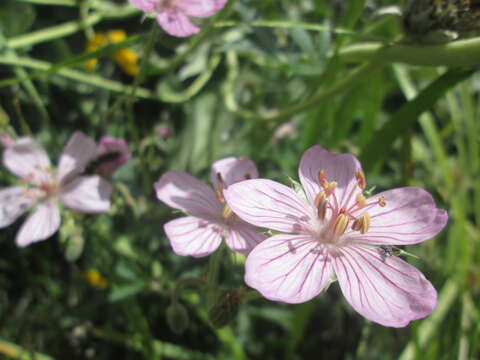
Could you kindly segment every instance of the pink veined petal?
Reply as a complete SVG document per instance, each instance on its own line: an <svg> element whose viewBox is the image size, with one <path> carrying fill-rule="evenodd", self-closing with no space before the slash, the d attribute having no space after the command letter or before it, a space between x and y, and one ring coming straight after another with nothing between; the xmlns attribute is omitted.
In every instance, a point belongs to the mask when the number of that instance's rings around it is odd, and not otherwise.
<svg viewBox="0 0 480 360"><path fill-rule="evenodd" d="M224 191L224 195L228 204L234 212L241 218L247 222L260 227L290 233L303 233L308 231L308 223L312 217L310 207L302 200L298 196L293 189L276 182L264 179L254 179L240 182L232 185Z"/></svg>
<svg viewBox="0 0 480 360"><path fill-rule="evenodd" d="M431 283L427 280L419 270L396 256L388 256L378 249L360 245L342 247L333 259L334 268L342 291L347 300L356 311L369 320L385 326L398 327L405 327L410 321L422 318L430 314L436 306L437 300L437 294Z"/></svg>
<svg viewBox="0 0 480 360"><path fill-rule="evenodd" d="M59 229L61 217L59 209L54 201L50 201L45 203L39 204L33 213L31 213L21 227L16 237L16 242L17 246L22 247L28 246L32 243L48 239L52 235Z"/></svg>
<svg viewBox="0 0 480 360"><path fill-rule="evenodd" d="M149 12L153 11L157 2L156 0L129 0L130 4L135 7L146 12Z"/></svg>
<svg viewBox="0 0 480 360"><path fill-rule="evenodd" d="M15 143L4 150L3 157L4 165L14 174L26 181L32 184L37 185L43 184L49 182L51 178L51 168L48 156L43 148L31 138L20 138L13 142Z"/></svg>
<svg viewBox="0 0 480 360"><path fill-rule="evenodd" d="M423 189L416 187L406 187L391 190L380 193L368 200L368 202L376 202L379 197L385 197L386 207L375 206L368 211L371 219L370 228L368 232L362 235L358 234L354 238L364 243L379 245L401 245L418 243L430 239L439 233L446 226L448 219L447 211L436 208L434 201L431 195Z"/></svg>
<svg viewBox="0 0 480 360"><path fill-rule="evenodd" d="M231 226L227 234L226 239L226 243L232 250L243 254L247 254L257 245L267 238L266 236L260 232L258 228L257 228L240 220L238 222Z"/></svg>
<svg viewBox="0 0 480 360"><path fill-rule="evenodd" d="M157 21L162 28L171 35L179 37L186 37L194 34L199 32L199 28L194 25L186 15L182 12L177 10L171 9L166 9L159 12L157 16Z"/></svg>
<svg viewBox="0 0 480 360"><path fill-rule="evenodd" d="M11 224L31 207L32 207L36 200L33 196L29 196L29 189L24 187L9 187L0 191L0 228L8 226Z"/></svg>
<svg viewBox="0 0 480 360"><path fill-rule="evenodd" d="M76 131L69 139L60 158L57 170L57 180L59 183L63 183L67 182L86 168L88 164L95 156L97 146L94 140L93 140L80 131Z"/></svg>
<svg viewBox="0 0 480 360"><path fill-rule="evenodd" d="M208 17L213 15L221 9L223 8L227 1L228 0L178 0L178 7L186 14L190 16L199 17Z"/></svg>
<svg viewBox="0 0 480 360"><path fill-rule="evenodd" d="M177 219L167 222L164 226L165 233L169 239L174 252L178 255L183 256L202 257L207 256L216 250L221 243L223 230L218 224L212 223L204 219L189 216Z"/></svg>
<svg viewBox="0 0 480 360"><path fill-rule="evenodd" d="M258 177L258 171L254 163L249 159L245 157L241 157L237 158L233 157L229 157L215 162L212 166L211 171L211 181L215 188L219 188L220 184L218 180L218 175L219 173L225 185L228 186L237 182Z"/></svg>
<svg viewBox="0 0 480 360"><path fill-rule="evenodd" d="M318 177L320 170L324 170L326 176L329 181L337 181L337 186L335 193L336 197L340 203L340 207L346 205L347 198L357 185L355 174L355 170L361 170L361 166L356 157L350 154L341 154L331 153L317 145L310 148L303 154L299 167L299 178L304 189L308 200L312 203L319 192L323 190L319 183Z"/></svg>
<svg viewBox="0 0 480 360"><path fill-rule="evenodd" d="M328 252L308 235L289 235L281 234L268 238L253 249L248 256L245 265L246 269L245 282L251 287L256 289L265 297L271 300L292 303L300 303L310 300L321 292L331 277L332 273L331 257Z"/></svg>
<svg viewBox="0 0 480 360"><path fill-rule="evenodd" d="M60 196L60 200L64 206L76 211L87 213L94 213L107 212L110 208L110 198L112 189L110 184L104 179L95 175L93 176L84 176L76 178L72 181L62 187Z"/></svg>
<svg viewBox="0 0 480 360"><path fill-rule="evenodd" d="M158 199L164 202L169 206L189 213L195 216L200 217L207 218L212 220L221 219L223 206L217 199L214 191L208 186L189 174L179 171L169 171L161 176L159 180L154 185Z"/></svg>

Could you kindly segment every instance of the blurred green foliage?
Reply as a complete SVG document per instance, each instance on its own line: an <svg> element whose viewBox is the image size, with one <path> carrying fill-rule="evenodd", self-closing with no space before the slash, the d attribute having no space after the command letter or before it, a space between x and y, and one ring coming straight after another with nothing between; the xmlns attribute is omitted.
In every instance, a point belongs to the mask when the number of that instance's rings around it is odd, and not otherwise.
<svg viewBox="0 0 480 360"><path fill-rule="evenodd" d="M480 355L480 249L480 126L478 122L480 79L471 65L479 61L478 38L443 45L411 44L403 38L398 16L377 14L386 5L404 5L398 1L278 1L230 0L228 6L215 17L201 22L203 32L191 38L179 39L165 35L152 19L145 19L124 0L3 0L0 9L0 131L15 136L33 135L55 158L72 132L79 129L94 137L108 135L126 138L134 154L130 162L114 175L113 208L107 215L64 215L62 231L46 241L19 250L13 240L20 222L0 231L0 354L17 359L393 359L477 359ZM345 303L336 284L313 301L295 306L254 299L240 303L237 317L226 327L215 329L209 322L207 301L196 284L186 284L178 296L190 319L186 331L170 331L167 316L172 294L180 279L205 276L208 259L183 258L172 253L161 225L178 215L155 199L152 185L163 172L172 169L185 170L207 181L211 162L227 156L248 156L257 163L261 176L287 183L289 177L295 178L299 159L304 150L315 143L334 151L354 153L363 161L369 186L375 185L377 190L409 185L422 186L435 195L438 206L450 212L449 228L435 239L407 248L421 260L408 259L431 279L440 294L438 309L430 316L403 329L385 328L364 320ZM228 254L219 265L218 274L225 293L243 284L243 257ZM123 46L128 46L140 56L141 74L133 79L115 65L110 55ZM85 43L95 32L122 28L129 36L126 41L106 46L86 55ZM100 59L94 73L86 72L85 60L95 57ZM93 269L107 284L102 287L84 275ZM1 185L10 184L13 178L3 169L0 176ZM169 128L173 135L164 137L158 127Z"/></svg>

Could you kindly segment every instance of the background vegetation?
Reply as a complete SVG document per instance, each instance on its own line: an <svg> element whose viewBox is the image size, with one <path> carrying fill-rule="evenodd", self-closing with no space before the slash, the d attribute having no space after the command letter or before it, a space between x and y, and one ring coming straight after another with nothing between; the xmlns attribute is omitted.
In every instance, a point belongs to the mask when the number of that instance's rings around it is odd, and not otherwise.
<svg viewBox="0 0 480 360"><path fill-rule="evenodd" d="M9 358L34 359L387 359L477 359L480 354L480 265L480 176L479 79L474 65L479 63L480 46L476 38L443 45L412 44L410 40L397 41L403 36L398 16L377 14L377 10L388 5L403 5L402 1L231 0L218 15L201 23L202 33L182 40L166 35L152 19L145 19L124 0L3 0L0 6L0 131L13 136L31 135L46 147L53 158L57 158L70 134L79 129L97 139L104 135L126 138L133 152L132 160L114 175L113 207L109 213L96 216L64 213L62 231L48 240L20 250L13 241L20 222L0 231L0 353ZM242 303L237 315L228 326L216 330L209 323L203 291L188 285L179 297L190 317L189 328L180 335L171 330L165 318L173 287L180 279L205 275L209 260L175 256L162 230L162 224L178 215L155 199L152 183L165 171L179 168L207 181L211 162L227 156L248 156L256 162L261 175L286 183L289 176L295 178L301 153L315 143L333 151L354 153L361 158L369 185L379 190L408 185L422 186L435 195L438 206L449 210L449 227L435 239L406 249L421 259L407 259L423 271L439 291L439 305L432 315L403 329L386 328L366 321L345 303L337 285L306 304L288 305L257 299ZM220 268L220 281L226 289L242 285L243 257L228 255ZM114 29L123 29L128 35L124 41L99 47L94 53L85 53L87 38ZM115 63L111 55L126 45L138 55L140 72L134 78ZM12 177L3 169L0 178L3 187L12 182ZM98 57L98 64L92 72L87 71L85 62ZM71 236L75 223L83 232Z"/></svg>

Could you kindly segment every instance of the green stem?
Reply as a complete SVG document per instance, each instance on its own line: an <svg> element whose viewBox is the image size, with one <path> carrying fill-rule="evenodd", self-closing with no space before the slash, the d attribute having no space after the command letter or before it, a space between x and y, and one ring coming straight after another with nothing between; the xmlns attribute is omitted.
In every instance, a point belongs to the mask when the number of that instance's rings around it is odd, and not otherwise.
<svg viewBox="0 0 480 360"><path fill-rule="evenodd" d="M0 338L0 354L2 354L12 358L12 359L23 360L53 360L53 358L49 356L39 353L30 351L30 350L21 347L17 345L4 340Z"/></svg>
<svg viewBox="0 0 480 360"><path fill-rule="evenodd" d="M218 275L221 263L223 258L224 249L224 245L223 241L219 248L210 256L206 278L207 290L207 309L211 308L215 302L217 294Z"/></svg>
<svg viewBox="0 0 480 360"><path fill-rule="evenodd" d="M60 25L47 28L11 38L6 41L6 46L11 49L21 48L35 45L36 44L67 36L83 30L87 26L91 26L101 21L102 17L101 13L97 12L90 15L83 20L78 21L78 20L67 22Z"/></svg>
<svg viewBox="0 0 480 360"><path fill-rule="evenodd" d="M312 31L320 31L318 32L328 31L337 34L356 34L348 29L336 28L332 28L331 26L299 22L276 21L262 20L258 20L256 21L247 22L229 21L217 21L212 25L217 28L233 27L237 26L256 27L273 28L296 29L300 29Z"/></svg>
<svg viewBox="0 0 480 360"><path fill-rule="evenodd" d="M379 58L388 63L396 63L398 62L412 65L431 66L447 66L451 67L470 66L477 66L480 62L480 37L470 39L455 41L449 43L433 45L399 43L386 45L379 42L370 42L351 45L340 49L338 55L344 62L360 62L371 61L372 59Z"/></svg>
<svg viewBox="0 0 480 360"><path fill-rule="evenodd" d="M114 80L106 79L97 75L75 70L63 68L61 68L51 75L59 75L69 79L77 81L97 87L109 90L115 93L126 93L130 87ZM14 58L11 56L4 56L0 55L0 64L26 67L45 71L47 76L52 68L53 64L44 61L27 58L22 58L18 57ZM136 96L141 97L139 98L153 99L154 97L148 89L140 88L136 92ZM11 82L8 81L0 81L0 87L7 85ZM15 83L18 82L15 78Z"/></svg>

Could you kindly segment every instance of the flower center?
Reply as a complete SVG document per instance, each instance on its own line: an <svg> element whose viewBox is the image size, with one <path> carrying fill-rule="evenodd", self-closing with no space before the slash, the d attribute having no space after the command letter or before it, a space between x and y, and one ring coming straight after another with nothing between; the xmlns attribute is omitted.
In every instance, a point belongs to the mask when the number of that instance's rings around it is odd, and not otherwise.
<svg viewBox="0 0 480 360"><path fill-rule="evenodd" d="M344 234L349 230L363 234L367 233L370 227L370 217L368 210L375 206L386 206L385 200L382 196L375 201L368 202L362 192L365 190L366 185L365 176L361 170L357 170L355 174L356 181L356 185L346 197L343 206L340 202L336 195L337 182L329 180L324 170L320 170L318 176L318 180L322 189L317 195L313 203L316 213L316 218L313 222L312 231L320 243L340 246L344 244L349 240Z"/></svg>

